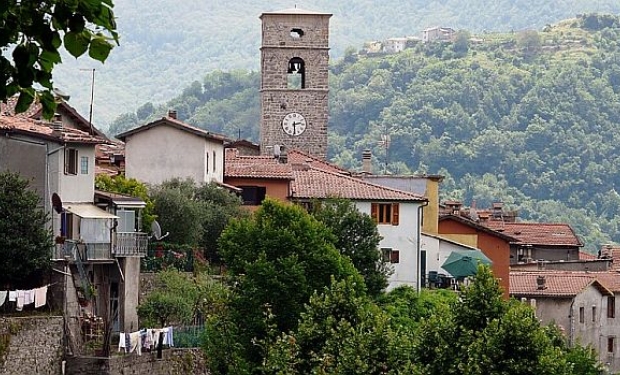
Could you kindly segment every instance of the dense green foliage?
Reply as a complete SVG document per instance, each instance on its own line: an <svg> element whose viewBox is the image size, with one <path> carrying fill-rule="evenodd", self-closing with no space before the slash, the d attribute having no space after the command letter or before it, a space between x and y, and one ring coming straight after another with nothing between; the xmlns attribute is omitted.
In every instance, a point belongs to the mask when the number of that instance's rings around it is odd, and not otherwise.
<svg viewBox="0 0 620 375"><path fill-rule="evenodd" d="M41 285L41 278L50 267L50 252L52 248L52 232L47 228L48 216L40 208L39 196L29 188L29 182L18 175L10 172L2 172L0 176L0 221L0 256L2 260L0 268L0 284L8 289L37 287Z"/></svg>
<svg viewBox="0 0 620 375"><path fill-rule="evenodd" d="M569 347L556 326L542 327L530 306L514 301L504 301L498 282L487 267L481 266L473 283L446 300L445 296L427 292L425 296L410 298L416 292L404 287L385 296L390 305L376 305L365 296L356 292L349 281L335 282L321 294L314 294L302 315L297 330L279 334L275 331L272 340L263 342L267 352L262 374L413 374L422 375L457 374L462 375L505 374L518 375L539 374L560 375L595 374L602 369L596 359L596 353L589 347ZM409 315L409 320L398 319L395 325L394 318ZM402 306L397 310L386 306Z"/></svg>
<svg viewBox="0 0 620 375"><path fill-rule="evenodd" d="M15 108L17 112L25 112L36 98L42 103L44 117L49 118L53 117L56 104L53 94L52 71L62 60L60 52L62 47L76 58L87 52L91 58L102 62L106 60L113 46L112 41L118 43L112 0L55 0L42 2L28 1L4 0L0 9L0 46L4 53L0 57L0 102L16 94L20 95ZM12 61L3 55L11 48Z"/></svg>
<svg viewBox="0 0 620 375"><path fill-rule="evenodd" d="M277 332L286 332L295 328L303 308L314 292L330 285L331 279L340 280L351 276L357 290L365 291L364 282L348 258L341 256L333 245L334 237L330 230L300 207L266 199L252 217L231 221L219 239L220 253L234 284L233 293L227 315L209 321L209 333L205 347L215 373L223 372L232 366L251 368L261 363L264 352L256 342L265 339L268 327L264 314L273 314L273 323ZM233 332L237 339L228 339ZM220 346L227 343L231 346Z"/></svg>
<svg viewBox="0 0 620 375"><path fill-rule="evenodd" d="M245 212L241 208L241 201L239 197L215 184L207 184L197 185L193 180L184 180L174 179L152 188L149 194L154 203L153 213L155 214L164 234L168 232L167 242L178 244L185 244L203 248L205 257L210 261L219 262L217 246L217 239L231 218L243 216Z"/></svg>
<svg viewBox="0 0 620 375"><path fill-rule="evenodd" d="M384 262L382 255L377 249L382 238L379 233L376 224L368 214L361 213L351 201L340 199L331 199L313 204L312 215L330 229L336 237L334 245L341 254L350 258L353 264L364 279L368 294L372 296L379 296L388 285L388 278L392 271L388 263Z"/></svg>
<svg viewBox="0 0 620 375"><path fill-rule="evenodd" d="M121 113L134 109L146 102L160 104L179 94L193 82L216 70L259 69L261 28L259 17L261 13L291 8L294 4L289 1L272 1L258 0L234 2L179 2L167 0L118 1L114 9L122 42L102 65L65 58L55 75L56 82L66 91L72 94L71 104L82 113L88 113L90 108L90 74L79 69L96 68L95 99L93 109L94 124L103 129ZM341 58L349 47L359 48L364 42L404 36L420 36L423 29L440 25L480 33L485 30L498 31L537 29L581 13L597 12L620 13L620 3L616 0L550 0L546 1L516 0L445 0L439 3L420 0L359 0L355 2L340 0L302 0L295 2L297 8L333 13L330 23L330 54L333 59Z"/></svg>
<svg viewBox="0 0 620 375"><path fill-rule="evenodd" d="M332 161L349 168L360 169L362 150L372 149L375 169L392 173L419 172L445 175L441 197L462 200L467 206L476 201L478 207L484 207L497 200L503 201L509 209L518 209L521 217L528 220L569 223L593 252L604 242L620 242L620 196L618 192L620 161L616 149L620 119L620 31L618 19L612 16L587 15L555 25L547 25L544 30L502 34L490 33L481 34L466 42L418 44L396 55L372 56L348 51L344 58L333 62L331 69L329 155ZM197 126L236 137L239 127L242 137L256 134L258 126L257 116L248 120L247 113L258 113L256 73L217 73L207 76L201 86L195 84L173 103L190 103L196 109L181 119ZM387 148L378 144L383 134L389 134L392 140ZM164 113L165 105L140 114ZM136 114L136 124L145 121ZM115 124L121 128L129 124L121 122Z"/></svg>

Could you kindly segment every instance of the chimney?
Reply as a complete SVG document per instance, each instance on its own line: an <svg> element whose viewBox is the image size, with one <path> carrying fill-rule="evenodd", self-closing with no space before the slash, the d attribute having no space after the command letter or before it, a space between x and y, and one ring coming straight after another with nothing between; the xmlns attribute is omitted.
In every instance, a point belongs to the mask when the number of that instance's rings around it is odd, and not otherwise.
<svg viewBox="0 0 620 375"><path fill-rule="evenodd" d="M278 156L278 161L279 163L286 164L288 161L288 156L286 150L282 146L280 153L279 158Z"/></svg>
<svg viewBox="0 0 620 375"><path fill-rule="evenodd" d="M539 275L536 280L537 282L537 289L540 290L545 290L546 288L546 277L543 275Z"/></svg>
<svg viewBox="0 0 620 375"><path fill-rule="evenodd" d="M362 168L363 173L372 174L372 165L371 161L372 155L371 150L367 149L363 151L362 156L363 167Z"/></svg>
<svg viewBox="0 0 620 375"><path fill-rule="evenodd" d="M63 128L62 115L57 113L55 113L52 121L51 128L55 131L57 131L62 132Z"/></svg>
<svg viewBox="0 0 620 375"><path fill-rule="evenodd" d="M177 111L175 110L169 110L168 113L168 117L173 119L177 119Z"/></svg>

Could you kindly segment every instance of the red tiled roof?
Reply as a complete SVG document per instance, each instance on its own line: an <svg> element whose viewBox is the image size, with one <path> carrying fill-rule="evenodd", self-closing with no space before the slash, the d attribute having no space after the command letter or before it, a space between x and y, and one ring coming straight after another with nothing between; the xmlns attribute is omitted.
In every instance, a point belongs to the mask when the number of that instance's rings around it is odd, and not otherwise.
<svg viewBox="0 0 620 375"><path fill-rule="evenodd" d="M341 198L359 200L372 200L425 201L425 198L416 194L374 184L352 177L317 167L313 164L293 164L293 170L294 180L292 183L292 193L294 198L301 199L326 198Z"/></svg>
<svg viewBox="0 0 620 375"><path fill-rule="evenodd" d="M515 296L531 296L567 298L576 296L588 286L593 285L603 294L609 295L613 295L610 288L598 279L597 273L575 272L568 271L560 272L549 271L539 272L524 272L514 271L510 273L510 295ZM545 279L545 289L539 289L537 278L542 275Z"/></svg>
<svg viewBox="0 0 620 375"><path fill-rule="evenodd" d="M0 133L5 134L24 134L39 138L52 140L57 142L72 143L79 143L94 144L107 143L107 140L97 136L90 135L89 133L79 130L65 127L60 131L54 131L51 123L42 121L29 119L25 117L0 115Z"/></svg>
<svg viewBox="0 0 620 375"><path fill-rule="evenodd" d="M516 222L488 221L483 224L492 229L503 233L518 239L520 243L536 245L576 246L581 247L583 244L569 225L560 223L532 223Z"/></svg>
<svg viewBox="0 0 620 375"><path fill-rule="evenodd" d="M588 253L584 251L580 251L579 254L579 260L593 260L597 259L597 256L593 254Z"/></svg>
<svg viewBox="0 0 620 375"><path fill-rule="evenodd" d="M160 119L122 133L115 137L123 142L129 136L161 125L165 125L173 127L177 129L183 130L196 135L202 137L223 142L228 141L228 138L222 135L189 125L177 119L167 116L165 116Z"/></svg>
<svg viewBox="0 0 620 375"><path fill-rule="evenodd" d="M17 114L15 112L15 107L17 103L18 97L17 95L7 99L6 103L0 103L0 113L6 115L30 118L36 120L42 120L42 105L37 101L32 103L30 106L25 112ZM88 120L81 116L77 110L64 101L60 101L57 106L57 111L61 112L64 111L74 118L75 123L80 130L91 133L92 132L96 135L102 138L107 138L103 132L90 124Z"/></svg>
<svg viewBox="0 0 620 375"><path fill-rule="evenodd" d="M373 200L426 201L424 197L416 194L374 184L350 176L346 170L327 162L309 156L297 150L287 152L288 159L285 164L270 156L239 155L235 149L228 149L226 153L225 176L242 178L269 178L292 179L291 188L294 199L307 199L336 197L361 200Z"/></svg>

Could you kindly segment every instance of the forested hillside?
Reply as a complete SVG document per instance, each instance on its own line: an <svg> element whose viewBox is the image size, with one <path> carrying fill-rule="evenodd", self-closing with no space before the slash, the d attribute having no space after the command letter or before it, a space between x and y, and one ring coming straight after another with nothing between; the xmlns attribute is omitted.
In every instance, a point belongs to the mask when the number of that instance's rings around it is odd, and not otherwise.
<svg viewBox="0 0 620 375"><path fill-rule="evenodd" d="M362 151L367 148L373 150L374 166L377 172L400 173L414 172L446 175L441 195L483 207L498 199L519 210L523 219L570 222L592 252L605 242L620 242L620 194L620 155L618 151L620 118L620 21L614 16L589 15L545 27L541 32L531 31L505 34L485 33L472 36L460 31L454 43L419 44L396 55L371 56L350 51L332 64L330 82L330 159L345 167L360 169ZM235 71L214 73L186 88L180 96L163 105L144 104L136 112L123 115L111 125L113 134L161 116L169 109L177 109L180 119L212 131L257 140L259 115L258 74L254 72ZM389 148L379 142L390 136Z"/></svg>
<svg viewBox="0 0 620 375"><path fill-rule="evenodd" d="M70 103L83 114L88 114L90 109L92 69L96 69L94 89L93 120L96 126L105 129L111 121L123 112L132 111L145 102L162 103L177 95L195 80L202 80L205 75L215 70L258 69L261 31L259 16L262 12L286 9L295 6L305 9L332 13L330 39L332 58L340 58L348 47L360 48L365 41L421 34L422 29L439 25L476 32L534 29L539 30L547 24L552 24L580 13L599 12L620 13L620 2L616 0L549 0L543 1L521 0L453 0L432 1L418 0L358 0L354 1L336 0L260 0L233 2L218 1L128 0L115 0L114 4L120 38L120 46L114 49L105 64L65 56L54 77L55 84L71 95Z"/></svg>

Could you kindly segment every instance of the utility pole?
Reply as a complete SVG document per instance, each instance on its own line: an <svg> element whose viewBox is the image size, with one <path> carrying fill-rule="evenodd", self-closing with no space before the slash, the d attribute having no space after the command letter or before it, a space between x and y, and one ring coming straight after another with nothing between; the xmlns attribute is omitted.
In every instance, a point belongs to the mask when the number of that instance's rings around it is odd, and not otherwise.
<svg viewBox="0 0 620 375"><path fill-rule="evenodd" d="M92 121L93 111L94 94L95 76L95 68L91 68L93 69L80 69L80 71L90 71L92 72L91 91L90 108L89 113L89 123L91 135L93 135L94 134Z"/></svg>

